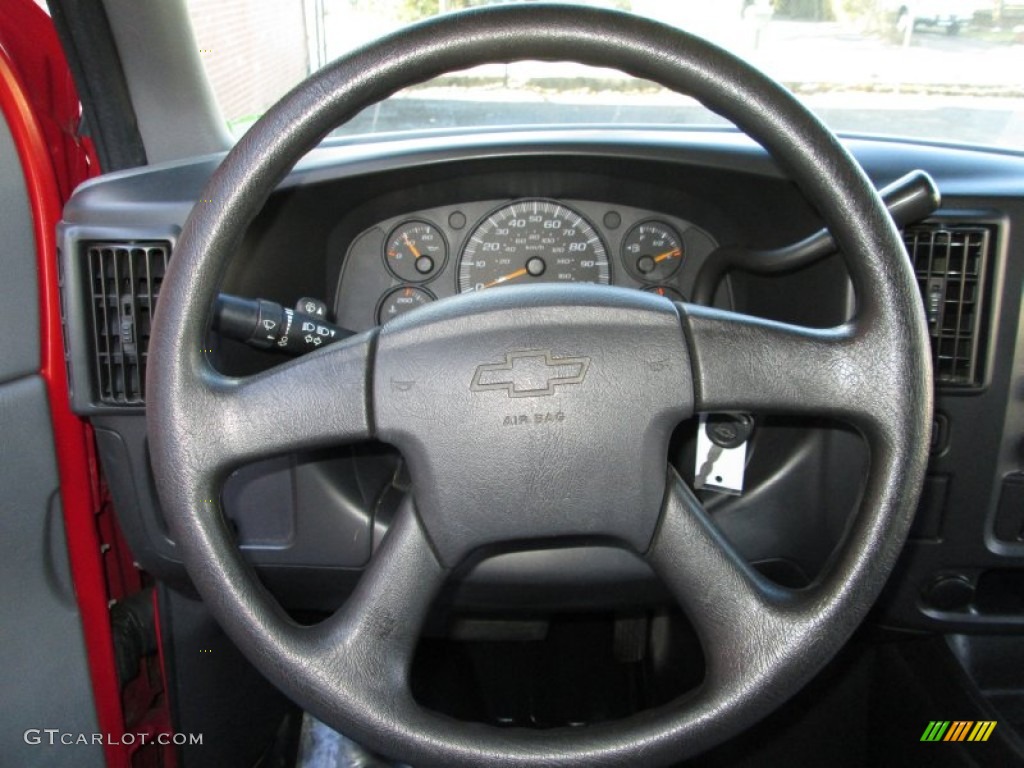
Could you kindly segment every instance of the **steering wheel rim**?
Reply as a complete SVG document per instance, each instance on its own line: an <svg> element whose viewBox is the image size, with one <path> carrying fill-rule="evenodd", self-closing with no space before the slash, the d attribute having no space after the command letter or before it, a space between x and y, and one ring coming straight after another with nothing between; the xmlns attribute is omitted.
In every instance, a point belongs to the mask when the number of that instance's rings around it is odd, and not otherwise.
<svg viewBox="0 0 1024 768"><path fill-rule="evenodd" d="M188 218L166 278L151 340L147 416L153 467L162 506L191 578L213 614L256 667L306 709L369 747L419 765L665 764L698 753L753 723L791 695L831 657L862 619L891 571L910 525L926 464L931 405L931 367L921 301L897 232L872 185L833 134L779 85L721 49L681 31L631 15L594 9L529 4L478 9L423 22L344 57L299 85L261 118L228 154ZM252 377L234 380L215 371L202 354L211 306L231 253L270 194L297 161L338 124L399 89L454 69L525 58L611 66L697 98L762 143L817 206L846 258L858 298L856 318L842 327L824 330L795 327L612 289L510 289L450 300L390 324ZM423 433L410 433L407 393L444 387L426 354L481 322L491 329L453 367L477 372L519 346L515 333L525 334L530 351L566 341L561 324L593 344L640 324L650 331L661 356L638 378L621 348L592 359L627 380L651 415L639 449L648 460L665 446L671 422L701 411L741 410L829 415L854 424L869 443L871 462L860 508L842 546L816 585L802 592L782 590L753 573L718 533L683 482L671 471L652 484L662 501L639 535L603 512L587 524L644 555L695 623L707 656L707 675L699 690L664 707L586 729L519 730L456 722L418 707L408 690L407 676L420 626L452 563L492 539L443 539L450 527L472 527L443 517L450 496L433 497L435 482L459 480L438 470ZM350 599L338 613L313 628L296 625L265 590L235 547L219 506L219 485L232 467L266 455L372 437L391 440L411 453L417 502L407 501ZM459 395L476 416L490 409L466 378ZM547 520L527 518L551 536L563 535L575 526L543 528ZM409 363L402 355L425 340L423 359ZM581 360L550 352L546 366ZM609 403L605 394L586 404Z"/></svg>

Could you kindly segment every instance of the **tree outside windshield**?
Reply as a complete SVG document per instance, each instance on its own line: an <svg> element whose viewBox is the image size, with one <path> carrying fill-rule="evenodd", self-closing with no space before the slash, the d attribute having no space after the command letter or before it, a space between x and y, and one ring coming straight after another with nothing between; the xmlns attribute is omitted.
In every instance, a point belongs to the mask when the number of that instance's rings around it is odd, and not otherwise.
<svg viewBox="0 0 1024 768"><path fill-rule="evenodd" d="M934 0L930 2L897 2L893 0L588 0L579 4L614 8L648 16L702 36L742 56L792 89L836 131L1024 150L1024 5L992 0ZM370 109L336 131L337 136L489 126L586 124L591 125L720 126L726 123L694 102L622 73L567 63L522 62L510 65L489 65L451 74L407 90ZM482 0L187 0L201 55L226 121L236 135L244 131L264 110L305 75L366 42L422 18L489 3Z"/></svg>

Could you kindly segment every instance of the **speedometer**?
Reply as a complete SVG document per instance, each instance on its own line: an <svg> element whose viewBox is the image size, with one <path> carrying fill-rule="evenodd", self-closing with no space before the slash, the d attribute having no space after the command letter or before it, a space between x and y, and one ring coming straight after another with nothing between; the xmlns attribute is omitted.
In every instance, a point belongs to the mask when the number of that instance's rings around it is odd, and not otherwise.
<svg viewBox="0 0 1024 768"><path fill-rule="evenodd" d="M478 291L502 285L528 284L532 282L572 282L609 283L609 264L605 246L596 230L581 214L567 206L551 200L527 199L503 206L486 216L471 233L459 260L458 287L460 292Z"/></svg>

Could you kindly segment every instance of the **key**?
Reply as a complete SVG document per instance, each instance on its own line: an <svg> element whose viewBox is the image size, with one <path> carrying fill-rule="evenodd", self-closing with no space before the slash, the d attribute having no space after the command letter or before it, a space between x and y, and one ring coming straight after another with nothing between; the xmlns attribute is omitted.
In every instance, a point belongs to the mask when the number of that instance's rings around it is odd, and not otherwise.
<svg viewBox="0 0 1024 768"><path fill-rule="evenodd" d="M746 445L756 423L749 414L710 414L700 416L694 483L696 489L704 488L739 495L743 489L746 458Z"/></svg>

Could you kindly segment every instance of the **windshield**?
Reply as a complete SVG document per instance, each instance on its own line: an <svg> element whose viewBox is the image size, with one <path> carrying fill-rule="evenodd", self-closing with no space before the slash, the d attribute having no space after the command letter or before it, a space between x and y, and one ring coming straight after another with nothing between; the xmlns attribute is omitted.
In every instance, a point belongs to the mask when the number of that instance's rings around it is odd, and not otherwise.
<svg viewBox="0 0 1024 768"><path fill-rule="evenodd" d="M997 0L913 2L873 0L589 0L578 4L615 8L650 17L695 33L744 57L790 88L836 132L1024 150L1024 5ZM692 100L615 71L567 63L522 62L484 66L450 74L399 93L336 130L336 136L459 127L582 124L702 127L728 124ZM276 100L309 73L374 38L422 18L491 2L482 0L187 0L203 61L225 120L234 134L239 136Z"/></svg>

